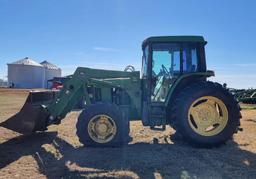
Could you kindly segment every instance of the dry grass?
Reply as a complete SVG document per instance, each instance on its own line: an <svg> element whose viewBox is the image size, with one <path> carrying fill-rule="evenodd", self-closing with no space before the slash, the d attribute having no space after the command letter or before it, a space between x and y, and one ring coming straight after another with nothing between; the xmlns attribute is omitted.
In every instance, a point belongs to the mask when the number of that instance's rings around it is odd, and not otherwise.
<svg viewBox="0 0 256 179"><path fill-rule="evenodd" d="M193 148L182 142L174 142L169 137L175 132L169 126L165 132L155 131L151 131L148 127L143 127L140 122L131 122L131 130L130 134L133 139L128 146L121 148L89 148L80 144L75 134L75 127L76 119L81 111L75 111L68 114L61 125L57 126L51 126L47 132L43 133L38 133L31 136L21 136L16 133L0 127L0 178L102 178L256 178L256 110L244 110L243 115L242 126L244 130L235 135L234 140L219 148L209 149L199 149ZM3 91L0 90L0 122L5 120L19 110L26 97L27 92Z"/></svg>

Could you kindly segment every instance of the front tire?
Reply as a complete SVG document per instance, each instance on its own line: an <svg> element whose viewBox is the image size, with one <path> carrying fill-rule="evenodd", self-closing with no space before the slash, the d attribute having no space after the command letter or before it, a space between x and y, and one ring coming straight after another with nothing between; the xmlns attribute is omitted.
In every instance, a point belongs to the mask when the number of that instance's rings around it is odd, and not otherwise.
<svg viewBox="0 0 256 179"><path fill-rule="evenodd" d="M172 107L172 113L174 116L174 121L177 133L181 134L182 138L191 144L195 146L204 147L211 147L218 146L224 143L228 140L232 138L233 134L236 133L240 124L240 109L238 103L233 96L227 89L223 88L220 84L207 81L200 81L202 82L195 83L187 87L180 92L174 102L175 106Z"/></svg>
<svg viewBox="0 0 256 179"><path fill-rule="evenodd" d="M83 110L79 117L76 125L77 131L76 132L80 142L86 146L99 147L112 147L119 146L123 145L127 143L129 138L129 123L128 119L127 114L123 114L118 106L113 104L105 103L94 104L90 105Z"/></svg>

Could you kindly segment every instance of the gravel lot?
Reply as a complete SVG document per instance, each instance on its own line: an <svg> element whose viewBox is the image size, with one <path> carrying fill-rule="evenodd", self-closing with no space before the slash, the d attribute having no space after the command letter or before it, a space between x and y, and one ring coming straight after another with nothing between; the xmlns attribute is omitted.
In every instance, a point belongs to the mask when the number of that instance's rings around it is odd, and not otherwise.
<svg viewBox="0 0 256 179"><path fill-rule="evenodd" d="M39 133L29 136L23 136L9 130L0 127L0 178L80 178L144 178L148 179L153 178L256 178L256 110L242 110L242 125L243 131L234 136L234 140L227 143L219 148L207 149L201 149L193 148L181 141L176 142L171 140L170 136L175 132L169 126L165 132L157 131L151 131L148 127L143 127L140 121L131 122L131 129L130 134L133 139L128 146L121 148L89 148L80 144L75 134L75 123L80 111L74 111L68 114L60 126L51 126L47 132ZM18 112L23 104L28 93L26 90L18 90L0 89L0 122L4 121L9 117Z"/></svg>

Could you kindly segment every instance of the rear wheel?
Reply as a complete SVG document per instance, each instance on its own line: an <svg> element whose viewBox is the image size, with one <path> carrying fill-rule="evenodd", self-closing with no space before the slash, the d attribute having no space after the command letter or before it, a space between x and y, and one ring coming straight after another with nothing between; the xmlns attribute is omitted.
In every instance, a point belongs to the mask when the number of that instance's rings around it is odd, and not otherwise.
<svg viewBox="0 0 256 179"><path fill-rule="evenodd" d="M178 96L175 101L175 105L172 109L174 116L176 131L182 135L183 139L194 145L199 146L217 146L224 143L228 140L232 138L233 135L237 130L240 123L240 109L237 102L229 91L221 86L220 84L209 82L200 82L189 86L182 91Z"/></svg>
<svg viewBox="0 0 256 179"><path fill-rule="evenodd" d="M123 116L119 107L113 104L99 103L101 104L94 104L86 107L80 115L76 126L77 128L77 134L80 142L87 146L93 146L108 147L119 146L128 142L129 132L129 122L126 116Z"/></svg>

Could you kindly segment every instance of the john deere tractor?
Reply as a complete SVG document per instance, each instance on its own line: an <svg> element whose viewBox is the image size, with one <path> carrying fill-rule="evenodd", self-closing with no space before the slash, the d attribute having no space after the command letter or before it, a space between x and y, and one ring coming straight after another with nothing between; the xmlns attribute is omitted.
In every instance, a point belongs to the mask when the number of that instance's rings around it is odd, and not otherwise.
<svg viewBox="0 0 256 179"><path fill-rule="evenodd" d="M61 91L52 91L30 92L29 96L20 112L1 124L4 127L25 134L30 134L37 131L43 131L47 130L47 126L54 124L59 124L64 117L73 109L77 102L83 100L85 105L78 119L76 126L77 130L76 132L80 142L87 146L119 146L128 142L129 130L129 121L134 120L141 120L144 126L150 126L152 129L159 128L164 130L166 125L172 126L183 139L193 145L206 147L213 146L217 146L232 138L233 134L237 131L240 124L240 108L237 102L229 91L221 85L207 80L208 77L214 76L214 71L207 71L205 56L205 48L206 42L202 36L162 36L147 38L142 44L142 51L143 51L141 72L135 71L132 66L128 66L125 71L103 70L78 67L73 75L65 82Z"/></svg>

